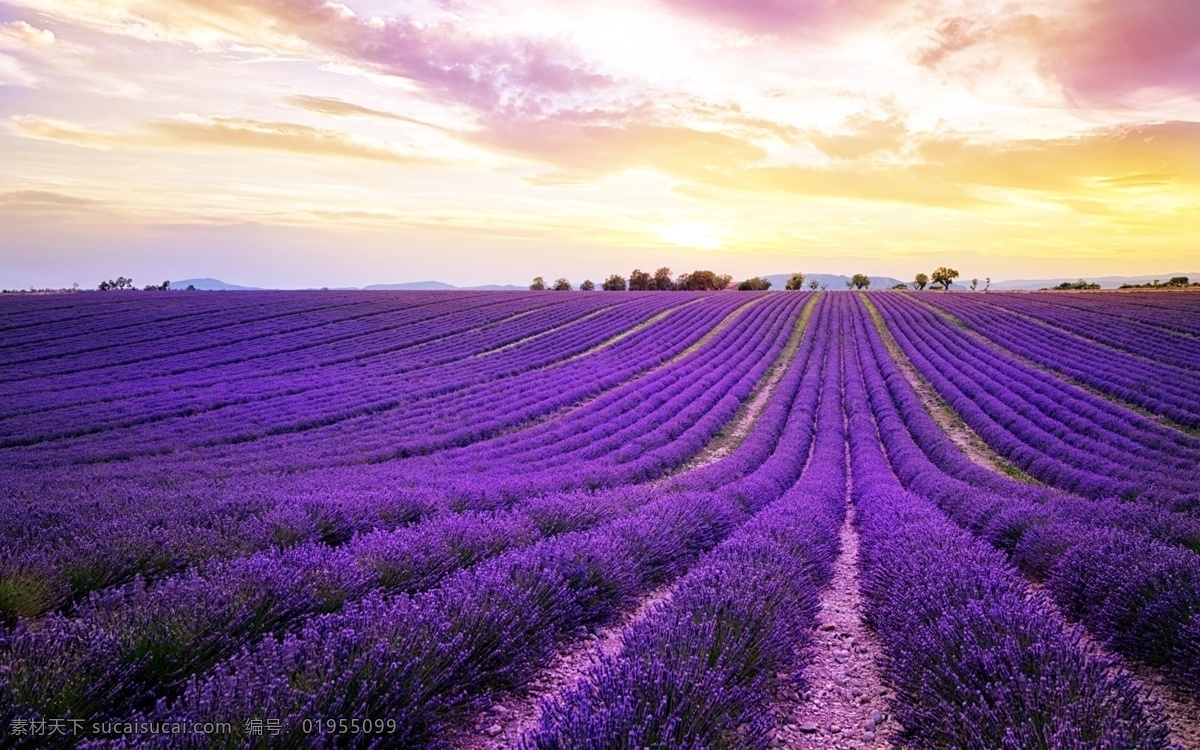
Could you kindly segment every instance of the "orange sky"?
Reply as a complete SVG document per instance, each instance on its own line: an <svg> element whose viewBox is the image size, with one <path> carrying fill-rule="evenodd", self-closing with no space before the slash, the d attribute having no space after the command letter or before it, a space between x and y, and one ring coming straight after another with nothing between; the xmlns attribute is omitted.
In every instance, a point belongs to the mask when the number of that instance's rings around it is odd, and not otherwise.
<svg viewBox="0 0 1200 750"><path fill-rule="evenodd" d="M903 278L948 262L968 277L1087 276L1200 271L1200 3L1193 0L756 0L525 0L325 3L314 0L0 0L0 287L87 285L121 273L143 282L201 276L265 286L360 285L434 278L457 284L526 283L534 274L583 280L640 267L711 268L739 276L793 271L886 274Z"/></svg>

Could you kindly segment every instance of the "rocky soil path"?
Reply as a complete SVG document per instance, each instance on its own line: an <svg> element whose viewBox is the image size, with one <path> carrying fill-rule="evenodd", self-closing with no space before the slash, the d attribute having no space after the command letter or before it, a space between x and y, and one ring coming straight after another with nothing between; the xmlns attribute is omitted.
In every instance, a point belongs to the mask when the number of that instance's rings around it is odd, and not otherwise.
<svg viewBox="0 0 1200 750"><path fill-rule="evenodd" d="M590 631L580 627L575 639L565 644L554 662L540 673L523 693L495 696L491 706L452 731L444 740L444 746L456 750L507 750L514 747L522 734L535 727L540 719L541 700L574 686L600 658L618 652L623 644L622 635L624 628L645 617L656 608L669 600L674 584L653 590L637 602L636 606L610 625Z"/></svg>
<svg viewBox="0 0 1200 750"><path fill-rule="evenodd" d="M812 660L804 671L809 687L807 693L784 695L773 705L780 725L773 746L796 748L873 748L881 750L893 747L891 740L901 729L889 715L887 703L892 694L883 683L876 661L880 652L878 640L862 621L863 606L858 577L858 534L853 525L854 507L848 503L847 516L840 533L841 552L834 566L833 578L821 598L817 629L812 647Z"/></svg>

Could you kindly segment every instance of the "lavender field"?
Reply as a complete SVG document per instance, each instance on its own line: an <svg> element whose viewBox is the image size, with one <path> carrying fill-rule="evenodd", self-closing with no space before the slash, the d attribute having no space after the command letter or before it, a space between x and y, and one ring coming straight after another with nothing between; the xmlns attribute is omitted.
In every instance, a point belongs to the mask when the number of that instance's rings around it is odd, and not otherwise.
<svg viewBox="0 0 1200 750"><path fill-rule="evenodd" d="M1012 293L928 292L322 292L7 294L0 304L0 747L343 747L492 749L801 748L1200 749L1200 294L1188 292Z"/></svg>

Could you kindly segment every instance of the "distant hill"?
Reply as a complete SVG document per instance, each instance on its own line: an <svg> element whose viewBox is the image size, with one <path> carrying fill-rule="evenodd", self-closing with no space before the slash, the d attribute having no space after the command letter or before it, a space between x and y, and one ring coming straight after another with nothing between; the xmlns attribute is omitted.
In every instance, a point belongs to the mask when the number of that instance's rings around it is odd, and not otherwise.
<svg viewBox="0 0 1200 750"><path fill-rule="evenodd" d="M362 287L363 290L374 291L423 291L446 290L454 290L459 288L452 285L437 281L420 281L395 284L379 284Z"/></svg>
<svg viewBox="0 0 1200 750"><path fill-rule="evenodd" d="M194 286L197 290L216 291L243 291L262 290L262 288L236 285L227 283L218 279L210 278L197 278L170 282L170 288L173 290L184 290L190 285Z"/></svg>
<svg viewBox="0 0 1200 750"><path fill-rule="evenodd" d="M1164 283L1174 276L1186 276L1195 281L1200 281L1200 272L1185 273L1176 272L1151 275L1127 276L1105 276L1101 277L1089 276L1082 277L1089 282L1099 284L1102 289L1117 289L1123 284L1141 284L1150 283L1157 279ZM1076 282L1080 277L1025 280L1015 280L1000 282L994 282L990 287L994 290L1035 290L1053 287L1064 282Z"/></svg>

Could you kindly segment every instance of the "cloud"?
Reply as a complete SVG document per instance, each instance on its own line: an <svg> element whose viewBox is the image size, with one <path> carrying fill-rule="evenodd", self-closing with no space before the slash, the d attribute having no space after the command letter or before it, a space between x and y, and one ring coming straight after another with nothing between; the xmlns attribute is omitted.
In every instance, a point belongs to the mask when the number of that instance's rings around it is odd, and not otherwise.
<svg viewBox="0 0 1200 750"><path fill-rule="evenodd" d="M284 103L300 109L338 117L352 117L357 116L378 118L406 122L445 131L450 129L414 118L386 111L369 108L334 98L300 95L285 98Z"/></svg>
<svg viewBox="0 0 1200 750"><path fill-rule="evenodd" d="M17 46L50 47L55 45L57 40L54 33L45 29L39 29L24 21L19 20L6 23L0 23L0 46L11 48Z"/></svg>
<svg viewBox="0 0 1200 750"><path fill-rule="evenodd" d="M1070 193L1085 190L1109 193L1114 200L1120 199L1116 191L1153 184L1157 187L1169 185L1194 189L1200 186L1200 123L1178 121L1107 128L1067 138L1016 141L1005 143L973 143L957 138L929 139L916 149L925 160L920 169L930 176L963 184Z"/></svg>
<svg viewBox="0 0 1200 750"><path fill-rule="evenodd" d="M896 115L881 119L865 113L860 113L845 119L838 129L831 133L814 132L809 135L809 140L825 153L839 159L857 159L881 151L899 151L904 143L908 130L903 120Z"/></svg>
<svg viewBox="0 0 1200 750"><path fill-rule="evenodd" d="M12 85L32 88L40 85L42 79L27 67L27 63L46 54L56 54L57 40L53 32L35 27L20 20L0 24L0 85Z"/></svg>
<svg viewBox="0 0 1200 750"><path fill-rule="evenodd" d="M5 206L55 208L75 208L101 205L102 202L98 200L43 190L18 190L14 191L0 192L0 204Z"/></svg>
<svg viewBox="0 0 1200 750"><path fill-rule="evenodd" d="M907 0L663 0L666 4L679 11L725 25L729 25L754 34L775 35L822 31L831 26L847 22L859 22L876 16Z"/></svg>
<svg viewBox="0 0 1200 750"><path fill-rule="evenodd" d="M1200 3L1193 0L1090 0L1084 3L1082 15L1059 34L1041 61L1042 69L1053 75L1071 96L1090 103L1112 103L1144 89L1164 89L1195 94L1200 91Z"/></svg>
<svg viewBox="0 0 1200 750"><path fill-rule="evenodd" d="M297 53L329 62L348 62L416 82L429 96L482 111L543 112L558 107L561 99L608 88L613 82L575 58L567 46L555 40L530 36L499 36L480 33L445 12L429 23L412 17L361 17L345 5L317 0L167 0L151 3L106 3L95 0L19 0L23 5L76 22L82 17L110 31L145 38L169 38L211 46L218 41L257 46L276 52Z"/></svg>
<svg viewBox="0 0 1200 750"><path fill-rule="evenodd" d="M741 189L763 192L783 192L809 196L907 204L963 210L983 207L988 203L962 185L933 175L924 175L908 166L899 165L864 168L853 164L824 168L797 166L768 167L749 169L736 176L736 186Z"/></svg>
<svg viewBox="0 0 1200 750"><path fill-rule="evenodd" d="M140 148L198 150L213 149L243 149L324 157L360 159L401 163L433 163L430 157L409 151L391 142L368 138L341 131L291 123L226 117L183 115L172 119L156 121L133 131L104 131L55 120L27 116L10 117L7 124L16 134L26 137L97 149Z"/></svg>
<svg viewBox="0 0 1200 750"><path fill-rule="evenodd" d="M665 174L690 178L710 178L747 166L766 157L766 151L748 141L726 134L679 126L661 125L632 121L605 124L548 119L516 122L497 118L471 137L478 144L552 164L562 172L541 178L541 184L567 184L636 168L655 170Z"/></svg>
<svg viewBox="0 0 1200 750"><path fill-rule="evenodd" d="M1149 91L1167 95L1200 93L1200 4L1194 0L1077 0L1073 2L1041 6L1034 4L978 4L971 6L971 15L941 16L929 43L918 50L914 59L924 67L954 72L987 65L1008 70L1025 62L1045 79L1058 85L1070 101L1087 106L1123 105L1130 97Z"/></svg>

